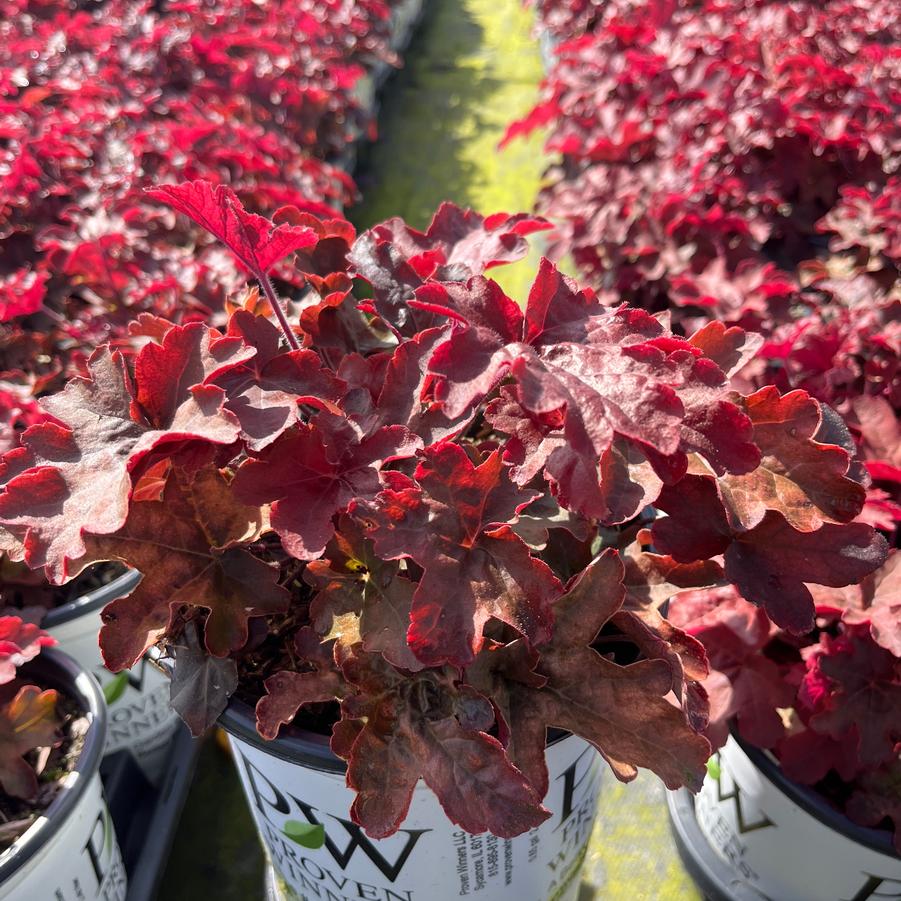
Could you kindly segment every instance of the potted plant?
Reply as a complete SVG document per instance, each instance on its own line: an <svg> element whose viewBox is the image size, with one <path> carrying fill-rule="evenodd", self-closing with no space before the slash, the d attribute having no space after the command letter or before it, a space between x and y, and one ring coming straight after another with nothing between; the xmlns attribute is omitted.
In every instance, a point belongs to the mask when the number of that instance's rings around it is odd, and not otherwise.
<svg viewBox="0 0 901 901"><path fill-rule="evenodd" d="M288 889L302 898L352 890L366 896L574 897L598 788L600 756L624 782L649 767L670 787L700 788L709 752L704 646L662 617L659 606L678 589L733 584L793 634L807 633L815 618L808 582L838 587L857 583L884 563L887 543L868 525L853 522L866 496L836 423L805 392L732 393L728 377L760 344L754 337L713 322L687 339L672 334L665 319L627 306L605 307L543 260L523 311L483 271L525 255L525 236L547 224L521 215L481 216L445 203L424 234L394 218L356 237L351 225L284 208L270 220L246 212L230 189L194 181L150 192L222 240L258 283L232 302L226 333L199 323L166 327L130 361L108 347L93 353L88 372L47 402L56 422L32 427L2 460L0 519L16 556L60 584L96 560L120 560L144 574L135 591L106 607L100 641L109 668L127 668L153 645L172 654L172 702L196 732L223 717L261 835ZM274 285L269 270L292 253L293 276ZM283 301L275 289L303 279L305 292ZM670 555L650 551L666 538Z"/></svg>
<svg viewBox="0 0 901 901"><path fill-rule="evenodd" d="M732 588L689 592L674 600L671 619L705 644L713 670L706 681L716 713L708 733L721 748L712 774L693 805L698 828L695 832L684 804L675 825L693 870L715 875L718 862L710 864L711 850L729 865L734 882L773 898L822 899L888 897L901 886L901 589L901 554L894 550L885 565L858 585L842 589L813 588L817 615L815 629L800 637L777 627ZM798 859L816 860L815 867L797 867Z"/></svg>
<svg viewBox="0 0 901 901"><path fill-rule="evenodd" d="M161 780L168 762L170 743L179 720L170 707L168 679L150 661L150 654L144 656L132 667L115 674L105 667L98 645L98 635L102 625L101 611L113 600L131 591L141 576L118 565L101 564L86 571L70 585L59 587L49 584L44 577L9 559L0 557L0 609L43 627L80 666L92 674L100 683L109 711L105 754L129 750L149 780L157 785Z"/></svg>
<svg viewBox="0 0 901 901"><path fill-rule="evenodd" d="M56 643L44 630L15 616L0 617L0 831L0 894L10 901L75 897L103 901L124 901L126 889L125 873L100 783L99 767L105 744L106 709L97 683L68 656L48 647Z"/></svg>

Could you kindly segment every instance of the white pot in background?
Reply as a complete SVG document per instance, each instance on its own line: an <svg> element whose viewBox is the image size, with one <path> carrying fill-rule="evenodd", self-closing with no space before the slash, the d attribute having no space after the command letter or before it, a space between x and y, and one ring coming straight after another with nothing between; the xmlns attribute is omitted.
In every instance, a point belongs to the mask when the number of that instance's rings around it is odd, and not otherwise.
<svg viewBox="0 0 901 901"><path fill-rule="evenodd" d="M91 722L76 768L63 780L61 789L45 812L13 845L0 855L0 897L5 901L126 901L126 876L112 822L104 801L99 773L106 735L106 709L97 683L66 655L52 649L45 649L38 658L20 669L19 673L43 687L53 688L74 699L85 710Z"/></svg>
<svg viewBox="0 0 901 901"><path fill-rule="evenodd" d="M544 802L554 815L539 827L512 840L499 839L489 834L471 835L449 822L433 793L422 782L416 787L407 820L395 835L381 840L370 839L348 816L355 795L345 784L344 763L330 753L327 738L297 731L266 743L255 732L252 709L233 700L220 722L229 734L237 768L256 824L287 901L313 901L330 897L376 898L391 901L447 901L464 897L482 901L576 901L580 884L579 875L596 813L603 764L599 754L583 740L569 735L550 744L547 751L551 787ZM319 823L325 826L325 844L317 848L305 848L290 838L291 823Z"/></svg>
<svg viewBox="0 0 901 901"><path fill-rule="evenodd" d="M719 779L708 776L693 806L700 831L718 857L728 865L734 875L733 883L742 887L741 897L756 897L778 901L862 901L901 898L901 859L893 852L889 832L858 827L811 790L785 778L774 759L754 748L745 749L732 737L719 753Z"/></svg>
<svg viewBox="0 0 901 901"><path fill-rule="evenodd" d="M59 642L59 646L97 679L105 690L115 694L107 705L109 710L106 753L126 749L131 752L151 782L158 785L167 763L171 738L178 723L178 716L169 706L169 679L145 657L127 673L114 675L104 666L98 643L98 635L102 625L101 612L108 603L132 590L141 577L131 570L96 591L84 595L69 603L48 611L41 625Z"/></svg>

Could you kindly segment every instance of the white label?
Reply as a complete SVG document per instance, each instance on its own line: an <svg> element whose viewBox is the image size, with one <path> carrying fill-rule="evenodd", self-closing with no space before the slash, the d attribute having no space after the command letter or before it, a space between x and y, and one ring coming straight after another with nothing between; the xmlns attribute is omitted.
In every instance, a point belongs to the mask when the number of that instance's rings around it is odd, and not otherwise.
<svg viewBox="0 0 901 901"><path fill-rule="evenodd" d="M125 871L118 846L112 821L103 798L99 775L94 773L75 808L51 839L6 882L0 888L0 896L6 901L125 901L127 888ZM47 818L40 818L25 835L48 826ZM71 774L67 781L74 789L79 774ZM15 845L3 855L15 855Z"/></svg>
<svg viewBox="0 0 901 901"><path fill-rule="evenodd" d="M871 899L901 899L901 859L879 853L855 842L825 825L794 803L757 768L731 737L719 755L720 773L718 780L708 776L695 802L696 817L701 830L716 853L734 869L739 880L762 898L774 901L867 901Z"/></svg>
<svg viewBox="0 0 901 901"><path fill-rule="evenodd" d="M578 893L580 870L594 822L603 766L598 753L583 740L570 736L547 749L550 789L544 803L553 814L543 825L509 841L486 833L472 836L449 822L433 793L421 781L416 788L407 819L397 834L382 840L371 840L348 816L354 793L346 787L344 775L317 771L279 759L230 735L240 777L259 830L273 864L292 901L361 901L442 901L461 898L488 899L509 898L518 901L574 901ZM303 848L284 833L285 824L290 820L325 826L325 845L315 849Z"/></svg>
<svg viewBox="0 0 901 901"><path fill-rule="evenodd" d="M105 753L111 753L123 749L131 751L151 781L159 782L166 764L170 740L178 723L177 715L169 706L169 679L148 661L146 657L125 674L127 680L119 697L108 705L108 732ZM73 658L105 687L118 678L104 667L98 644L98 636L102 623L99 610L75 618L54 628L49 631L60 643L60 648Z"/></svg>

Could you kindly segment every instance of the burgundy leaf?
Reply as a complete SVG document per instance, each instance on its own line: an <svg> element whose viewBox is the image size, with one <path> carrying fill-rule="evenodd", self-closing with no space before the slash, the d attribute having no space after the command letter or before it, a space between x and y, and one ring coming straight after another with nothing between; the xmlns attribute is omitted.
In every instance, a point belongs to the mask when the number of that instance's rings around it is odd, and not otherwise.
<svg viewBox="0 0 901 901"><path fill-rule="evenodd" d="M338 529L326 548L322 559L311 561L304 570L304 580L318 591L311 604L311 619L315 628L324 635L332 632L335 621L351 612L360 618L357 626L365 651L381 652L390 663L403 669L417 671L423 668L406 643L415 584L399 573L399 564L378 559L372 551L372 542L364 537L359 525L350 516L342 516L338 523Z"/></svg>
<svg viewBox="0 0 901 901"><path fill-rule="evenodd" d="M259 505L271 503L271 526L279 535L287 552L300 560L313 560L322 553L334 532L333 516L346 509L352 500L374 497L381 487L379 472L381 464L394 458L412 456L420 442L403 426L385 426L369 436L361 436L349 420L323 413L311 424L299 424L243 464L238 471L234 487L237 496L246 503Z"/></svg>
<svg viewBox="0 0 901 901"><path fill-rule="evenodd" d="M425 449L413 483L409 479L402 487L383 490L371 503L358 503L355 510L364 517L377 554L386 559L411 558L425 570L414 595L408 641L419 661L431 666L447 661L464 666L482 646L483 627L491 616L507 623L536 643L548 639L551 627L550 605L560 584L547 565L531 555L526 544L505 524L535 498L534 493L517 488L509 479L497 451L476 467L459 446L445 443Z"/></svg>
<svg viewBox="0 0 901 901"><path fill-rule="evenodd" d="M187 216L227 246L246 268L262 282L272 266L289 253L315 245L319 239L316 231L307 227L288 225L276 225L264 217L247 212L232 189L201 180L174 185L167 185L147 190L148 196L166 203Z"/></svg>
<svg viewBox="0 0 901 901"><path fill-rule="evenodd" d="M225 477L212 467L190 477L175 472L169 477L163 499L134 504L124 525L111 535L87 537L87 561L119 560L144 574L134 592L109 604L104 611L100 642L106 665L115 672L132 666L170 627L182 606L202 608L208 612L204 628L205 647L213 656L224 657L243 646L248 638L248 618L281 612L288 607L289 593L278 584L278 569L250 554L241 544L258 536L263 524L259 509L238 504Z"/></svg>
<svg viewBox="0 0 901 901"><path fill-rule="evenodd" d="M864 487L847 476L850 458L842 448L817 442L815 438L821 422L819 404L804 392L792 392L781 397L775 388L767 387L743 400L743 408L754 424L754 440L763 454L759 467L747 475L727 475L719 481L720 494L735 528L750 529L759 524L769 510L779 511L795 529L811 532L827 522L849 522L861 511L865 498Z"/></svg>
<svg viewBox="0 0 901 901"><path fill-rule="evenodd" d="M84 533L112 534L125 522L131 485L129 475L147 454L166 443L192 441L229 445L240 435L236 418L223 408L224 391L203 381L245 361L253 352L232 338L219 338L207 327L198 324L170 329L161 345L147 344L137 357L132 378L121 355L101 347L89 361L89 378L72 380L63 392L44 401L45 408L57 420L32 427L23 438L23 447L9 452L2 460L8 481L0 498L0 521L24 542L25 560L33 567L44 566L49 578L58 582L68 577L70 562L84 556Z"/></svg>
<svg viewBox="0 0 901 901"><path fill-rule="evenodd" d="M55 690L42 690L33 684L21 687L13 698L0 708L0 786L7 794L26 800L34 799L38 791L38 784L33 765L22 756L38 748L54 746L60 741L59 731L60 723L56 712L58 696Z"/></svg>
<svg viewBox="0 0 901 901"><path fill-rule="evenodd" d="M868 637L853 634L835 639L824 638L825 653L819 658L819 669L833 684L833 690L824 710L814 715L811 720L812 728L839 740L852 728L858 736L859 759L863 766L873 767L896 759L895 747L901 740L901 660L876 644Z"/></svg>
<svg viewBox="0 0 901 901"><path fill-rule="evenodd" d="M547 788L547 770L540 749L548 727L567 729L593 743L604 756L619 779L627 782L635 777L638 765L654 770L670 788L686 785L699 788L711 746L691 728L684 712L665 698L673 686L673 672L665 660L646 660L623 667L606 659L590 647L601 627L620 610L624 599L623 566L615 552L607 551L574 580L566 594L556 603L554 637L543 648L534 675L540 678L539 684L522 681L524 650L515 645L505 649L486 649L469 674L476 687L502 686L494 696L507 698L506 722L511 731L512 758L542 794Z"/></svg>
<svg viewBox="0 0 901 901"><path fill-rule="evenodd" d="M434 791L450 821L473 833L488 831L502 838L514 837L540 824L551 815L541 804L541 796L510 763L502 745L495 738L467 726L473 695L471 688L462 698L446 677L426 672L404 690L399 677L374 661L359 658L344 670L348 680L364 692L355 705L345 700L345 715L351 718L366 717L362 728L356 729L349 756L347 778L349 786L357 791L351 815L373 837L381 838L395 833L405 818L416 783L420 777Z"/></svg>
<svg viewBox="0 0 901 901"><path fill-rule="evenodd" d="M305 405L339 411L335 404L343 395L344 384L323 367L318 354L311 350L285 351L280 345L281 331L266 318L239 309L229 320L228 334L242 339L247 347L256 349L256 354L243 365L231 368L213 382L226 392L225 407L238 418L248 447L257 451L264 449L292 425L300 420L300 406Z"/></svg>
<svg viewBox="0 0 901 901"><path fill-rule="evenodd" d="M56 640L34 623L23 621L19 616L0 616L0 685L10 683L16 676L16 671L18 667L35 658L43 647L56 645Z"/></svg>

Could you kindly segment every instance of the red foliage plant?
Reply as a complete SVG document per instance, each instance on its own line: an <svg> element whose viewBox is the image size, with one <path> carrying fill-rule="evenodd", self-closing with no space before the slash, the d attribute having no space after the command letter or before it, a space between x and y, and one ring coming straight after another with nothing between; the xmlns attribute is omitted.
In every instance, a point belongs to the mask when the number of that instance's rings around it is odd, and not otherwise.
<svg viewBox="0 0 901 901"><path fill-rule="evenodd" d="M25 757L38 748L51 747L58 743L60 722L57 713L58 692L51 689L44 690L29 682L17 673L17 668L35 658L43 647L55 644L54 640L38 627L13 616L0 617L0 788L6 794L25 801L34 799L38 791L38 780L34 760Z"/></svg>
<svg viewBox="0 0 901 901"><path fill-rule="evenodd" d="M261 283L231 315L224 333L200 322L163 327L132 359L104 346L89 359L88 372L42 403L54 421L33 426L1 461L0 523L7 553L62 583L95 561L122 561L145 574L134 593L107 606L100 641L110 669L129 667L154 643L174 655L173 702L196 731L217 719L231 692L256 704L258 732L273 739L285 724L327 725L356 797L351 815L375 838L390 835L401 825L420 777L438 795L450 819L468 831L516 836L546 819L546 730L566 729L592 742L624 782L649 767L669 786L700 786L709 752L703 645L663 617L660 604L679 589L733 585L791 634L809 633L816 613L809 583L837 588L858 583L885 562L887 544L870 525L853 521L865 503L864 475L843 446L848 433L803 391L734 393L728 378L759 347L760 339L714 321L687 338L674 334L664 318L625 305L607 308L544 260L522 309L483 273L526 254L526 236L547 223L521 215L481 216L445 203L423 234L394 218L356 237L348 223L282 208L272 221L247 213L231 190L195 181L150 192L216 235ZM302 290L281 301L269 284L268 269L288 254ZM453 769L442 763L449 741L457 750ZM651 525L650 504L667 513Z"/></svg>
<svg viewBox="0 0 901 901"><path fill-rule="evenodd" d="M901 84L901 29L893 3L832 0L828 3L734 0L538 0L541 22L560 37L541 103L527 117L511 126L507 139L539 126L549 125L547 150L561 159L551 166L539 209L560 226L549 247L552 258L569 253L581 273L609 304L625 300L652 312L669 310L678 331L687 335L712 319L764 334L767 343L741 377L746 388L777 384L783 392L800 387L839 410L850 426L875 481L865 516L890 532L901 518L901 469L898 458L901 400L901 295L899 286L901 193L898 171L901 125L896 106Z"/></svg>
<svg viewBox="0 0 901 901"><path fill-rule="evenodd" d="M859 457L871 480L858 520L895 537L901 516L901 241L901 185L897 173L901 146L899 20L891 3L721 0L538 0L541 22L562 39L539 106L508 135L549 124L548 150L561 155L540 209L562 224L551 251L570 254L601 297L670 313L684 335L717 320L763 334L761 351L738 372L734 385L751 394L741 405L754 424L762 464L752 475L723 475L714 487L686 476L675 488L664 486L655 505L669 514L651 529L656 549L687 562L697 541L720 548L732 585L680 595L670 613L675 624L703 642L714 671L705 681L715 714L709 735L719 744L731 719L742 739L775 752L788 776L817 788L859 823L874 826L893 819L901 836L901 640L901 588L897 552L883 568L845 588L813 586L811 535L823 549L841 508L859 509L863 480L849 493L837 489L834 474L846 471L846 453ZM740 579L762 577L756 552L720 543L736 521L760 536L759 548L783 558L783 576L752 589ZM825 520L782 480L781 466L791 466L793 481L820 481L834 507ZM807 439L835 444L837 457L808 456ZM784 523L806 534L801 541L782 541ZM790 419L794 450L778 438ZM812 594L803 623L789 619ZM841 412L851 433L826 406ZM756 500L744 492L751 479ZM770 513L778 496L779 519Z"/></svg>
<svg viewBox="0 0 901 901"><path fill-rule="evenodd" d="M684 334L717 320L764 334L761 351L738 372L735 385L754 394L747 404L763 454L758 489L780 497L786 523L825 538L831 527L809 509L792 511L794 492L769 465L768 444L792 414L796 438L816 434L860 458L872 481L858 519L894 536L901 517L901 296L899 290L901 186L896 173L901 135L896 103L901 80L898 19L890 3L655 0L540 0L542 22L562 38L541 104L509 134L550 123L549 150L562 154L541 209L562 223L553 251L570 254L603 297L624 297L649 311L669 310ZM769 546L794 559L791 579L771 582L770 619L736 573L754 576L755 558L724 551L734 586L693 592L676 599L672 621L703 642L714 671L704 683L714 697L711 736L719 744L731 718L743 739L775 752L788 776L816 786L859 823L901 822L898 711L901 700L901 613L897 558L850 588L806 588L810 558L802 543L790 551L765 504L741 497ZM710 489L695 485L691 510L682 504L687 482L676 497L665 487L656 504L671 515L653 526L656 547L681 559L700 533L710 541L732 514L711 530L706 505ZM794 604L812 592L817 616L804 625L777 616L773 603ZM793 452L793 473L829 481L833 463ZM729 475L718 486L717 501L739 496L745 476L729 487ZM858 506L860 487L854 497L829 489L832 504ZM839 410L852 430L832 430L833 412L810 397Z"/></svg>
<svg viewBox="0 0 901 901"><path fill-rule="evenodd" d="M237 0L113 0L55 5L44 0L0 0L0 450L16 446L21 430L44 417L33 400L60 388L71 375L84 374L89 352L106 341L129 354L154 336L158 317L177 322L225 323L225 304L245 283L244 265L214 244L200 227L148 201L143 189L154 182L204 178L229 184L243 202L270 214L289 202L307 211L332 216L355 197L355 186L340 165L348 144L373 126L358 97L361 78L383 62L391 62L391 12L397 0L276 0L260 4ZM7 562L3 581L31 604L35 599L27 577L16 578ZM290 268L273 275L292 278Z"/></svg>
<svg viewBox="0 0 901 901"><path fill-rule="evenodd" d="M705 644L713 670L705 682L716 713L708 733L717 745L725 740L732 719L741 738L776 755L787 777L815 787L853 820L866 827L893 823L896 848L901 851L901 570L901 553L893 550L884 566L855 585L844 588L811 587L817 613L815 629L801 638L771 624L764 615L733 588L686 592L675 599L671 612L672 621Z"/></svg>
<svg viewBox="0 0 901 901"><path fill-rule="evenodd" d="M257 5L238 0L104 0L92 3L54 4L38 0L0 0L0 391L23 402L61 386L69 375L81 372L91 349L108 340L124 348L140 346L153 322L137 319L141 312L186 322L222 319L223 302L243 281L242 267L216 247L203 246L205 232L148 202L142 190L156 180L171 181L204 177L229 184L245 202L270 213L287 202L321 214L331 214L353 199L356 187L338 164L350 141L373 127L357 96L360 79L378 63L394 59L389 47L393 0L277 0ZM16 424L0 401L0 428Z"/></svg>

